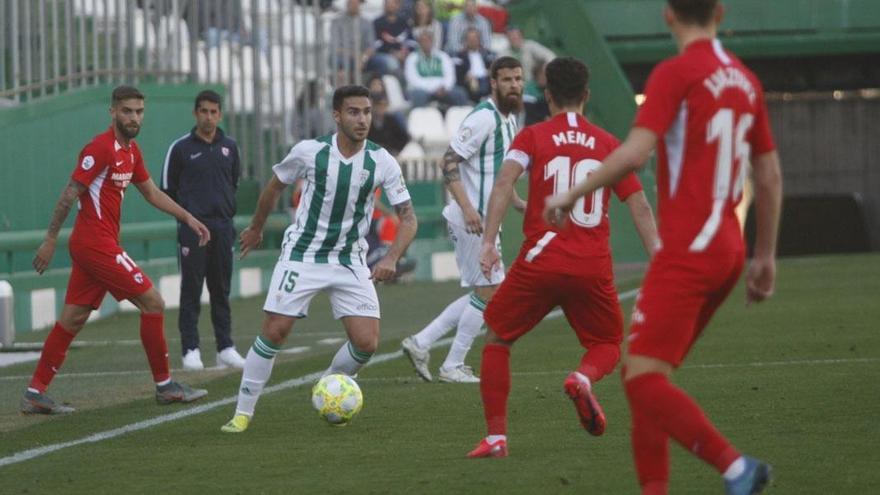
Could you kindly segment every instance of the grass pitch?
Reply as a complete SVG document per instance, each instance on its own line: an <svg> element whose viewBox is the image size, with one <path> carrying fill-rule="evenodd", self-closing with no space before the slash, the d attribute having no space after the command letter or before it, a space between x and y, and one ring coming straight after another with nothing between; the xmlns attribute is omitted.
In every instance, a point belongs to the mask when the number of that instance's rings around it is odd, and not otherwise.
<svg viewBox="0 0 880 495"><path fill-rule="evenodd" d="M35 363L0 368L0 493L29 493L397 493L638 493L629 446L628 412L618 376L610 376L595 386L610 423L604 437L592 438L580 428L571 404L561 391L562 380L579 359L581 351L563 318L547 320L513 347L512 359L513 383L509 405L509 459L468 460L463 456L485 434L478 386L421 383L404 358L392 356L362 371L359 381L365 396L365 408L349 427L335 428L321 422L309 405L309 383L262 396L249 431L238 436L218 431L231 416L240 375L230 371L176 372L177 379L209 388L207 401L184 407L156 406L145 358L137 340L138 316L129 314L91 323L78 340L87 344L71 350L64 368L49 393L80 408L73 416L44 418L18 416L17 403ZM780 262L777 295L768 303L745 309L742 287L735 290L674 380L700 402L713 421L740 449L774 464L776 479L767 492L780 494L875 493L878 488L880 377L880 255L788 259ZM393 353L403 337L416 331L462 291L455 284L414 284L381 287L383 312L381 354ZM326 299L317 299L307 319L299 323L275 367L270 386L323 370L340 343L344 331L330 317ZM722 493L719 475L677 447L673 447L671 493L691 494ZM3 466L11 456L33 449L43 449L186 410L197 413L105 439L100 439ZM258 298L233 303L234 336L240 350L245 351L260 328L262 299ZM166 313L166 326L173 366L180 366L175 311ZM208 319L202 319L202 347L206 365L214 363ZM638 286L637 276L621 277L621 291ZM447 348L432 352L433 368L440 364ZM478 368L480 342L468 358ZM45 332L20 339L41 341ZM628 315L632 300L623 303ZM226 398L228 403L207 407Z"/></svg>

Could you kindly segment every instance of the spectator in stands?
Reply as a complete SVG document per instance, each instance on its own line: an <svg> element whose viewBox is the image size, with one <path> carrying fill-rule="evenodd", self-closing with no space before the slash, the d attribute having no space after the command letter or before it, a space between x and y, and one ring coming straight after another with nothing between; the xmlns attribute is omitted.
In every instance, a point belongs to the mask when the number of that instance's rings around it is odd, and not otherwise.
<svg viewBox="0 0 880 495"><path fill-rule="evenodd" d="M434 40L434 50L438 51L442 49L443 28L441 23L435 18L433 6L429 0L415 0L413 16L410 23L411 27L411 38L413 43L417 45L417 40L419 35L423 30L428 29L435 33Z"/></svg>
<svg viewBox="0 0 880 495"><path fill-rule="evenodd" d="M198 0L197 25L201 32L207 46L212 47L218 46L223 40L237 45L240 41L240 26L239 22L242 16L241 0Z"/></svg>
<svg viewBox="0 0 880 495"><path fill-rule="evenodd" d="M201 238L182 224L178 224L179 265L181 274L178 327L180 331L183 369L200 370L205 368L201 358L198 326L203 286L207 282L216 348L217 366L244 369L245 359L237 352L232 340L231 311L229 301L233 268L233 251L236 235L233 219L236 212L235 196L241 172L241 165L237 143L218 126L222 117L221 96L212 90L204 90L196 96L193 113L196 124L189 133L173 142L167 152L162 177L162 191L206 225L211 232L211 239L207 245L200 245Z"/></svg>
<svg viewBox="0 0 880 495"><path fill-rule="evenodd" d="M327 84L317 80L308 81L307 86L297 99L296 105L299 127L293 129L295 134L300 139L313 139L334 132L335 128L335 122L326 110L332 107L332 97Z"/></svg>
<svg viewBox="0 0 880 495"><path fill-rule="evenodd" d="M482 46L479 32L474 28L469 28L465 33L464 48L453 60L456 66L457 80L458 84L466 90L472 102L476 103L489 94L491 89L488 69L495 58L495 54Z"/></svg>
<svg viewBox="0 0 880 495"><path fill-rule="evenodd" d="M545 121L550 117L549 107L544 94L546 86L546 77L544 73L545 62L540 60L531 73L531 78L526 84L524 90L523 99L525 114L525 126Z"/></svg>
<svg viewBox="0 0 880 495"><path fill-rule="evenodd" d="M389 101L387 95L383 92L375 93L371 92L371 98L373 102L372 115L372 123L368 135L368 139L383 147L396 157L410 140L410 136L405 127L398 118L389 111Z"/></svg>
<svg viewBox="0 0 880 495"><path fill-rule="evenodd" d="M335 49L331 65L345 70L350 74L362 71L366 62L373 55L375 38L372 23L361 15L360 11L362 0L347 0L345 11L331 21L331 39Z"/></svg>
<svg viewBox="0 0 880 495"><path fill-rule="evenodd" d="M418 39L419 49L410 54L406 60L405 67L405 75L408 88L409 98L414 108L427 105L430 101L436 101L447 106L467 104L468 98L466 92L456 85L455 70L452 60L445 52L433 49L434 35L432 31L423 30Z"/></svg>
<svg viewBox="0 0 880 495"><path fill-rule="evenodd" d="M448 27L449 20L456 15L462 10L465 0L434 0L435 13L438 20L446 27Z"/></svg>
<svg viewBox="0 0 880 495"><path fill-rule="evenodd" d="M374 20L373 24L375 36L375 53L367 63L367 70L383 74L392 73L399 74L401 67L409 52L406 42L409 36L409 26L406 20L399 15L400 5L400 0L385 0L383 15Z"/></svg>
<svg viewBox="0 0 880 495"><path fill-rule="evenodd" d="M465 33L469 28L473 28L477 29L480 35L482 46L487 47L491 45L491 26L488 20L477 12L477 7L476 0L465 0L462 12L451 18L449 22L449 26L447 35L446 52L451 54L455 54L461 51L464 47L463 42Z"/></svg>
<svg viewBox="0 0 880 495"><path fill-rule="evenodd" d="M556 58L555 52L535 41L525 39L521 30L516 26L510 26L507 30L507 35L509 43L509 49L501 54L514 57L520 61L523 67L523 72L527 78L533 76L536 65L540 65L539 61L546 63Z"/></svg>

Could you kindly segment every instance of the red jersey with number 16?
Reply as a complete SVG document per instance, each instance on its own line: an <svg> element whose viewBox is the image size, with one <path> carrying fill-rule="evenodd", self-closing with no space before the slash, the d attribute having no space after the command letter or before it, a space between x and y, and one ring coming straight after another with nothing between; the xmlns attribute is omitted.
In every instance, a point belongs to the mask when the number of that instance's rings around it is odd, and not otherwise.
<svg viewBox="0 0 880 495"><path fill-rule="evenodd" d="M142 155L136 143L132 139L128 148L124 147L117 141L112 127L105 132L96 136L80 153L76 169L71 178L88 189L79 196L79 209L71 238L71 243L104 243L108 241L118 244L122 200L126 189L130 182L138 183L148 180L150 176L144 165Z"/></svg>
<svg viewBox="0 0 880 495"><path fill-rule="evenodd" d="M663 251L675 253L730 253L744 251L741 229L733 210L742 197L743 182L750 157L775 150L761 83L734 55L723 48L718 40L705 39L690 43L680 55L664 61L655 68L647 82L644 102L637 115L634 126L652 130L659 138L657 175L659 232Z"/></svg>
<svg viewBox="0 0 880 495"><path fill-rule="evenodd" d="M608 208L610 193L603 188L581 199L576 203L564 228L557 229L543 221L542 212L547 197L570 189L573 184L584 181L620 143L614 136L588 121L583 115L570 112L557 114L550 120L524 128L510 145L506 158L522 165L529 172L529 192L523 227L525 240L519 257L527 262L538 263L554 272L579 273L589 259L610 258ZM611 188L622 202L632 194L643 189L635 174L629 174Z"/></svg>

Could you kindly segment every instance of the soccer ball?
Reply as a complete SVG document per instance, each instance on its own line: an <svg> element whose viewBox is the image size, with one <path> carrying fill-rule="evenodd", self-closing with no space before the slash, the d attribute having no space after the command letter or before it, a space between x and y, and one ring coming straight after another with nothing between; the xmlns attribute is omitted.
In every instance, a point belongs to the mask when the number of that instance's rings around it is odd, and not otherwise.
<svg viewBox="0 0 880 495"><path fill-rule="evenodd" d="M363 394L355 380L345 374L331 374L320 379L314 386L312 390L312 404L321 418L333 425L340 426L346 425L361 409L363 405Z"/></svg>

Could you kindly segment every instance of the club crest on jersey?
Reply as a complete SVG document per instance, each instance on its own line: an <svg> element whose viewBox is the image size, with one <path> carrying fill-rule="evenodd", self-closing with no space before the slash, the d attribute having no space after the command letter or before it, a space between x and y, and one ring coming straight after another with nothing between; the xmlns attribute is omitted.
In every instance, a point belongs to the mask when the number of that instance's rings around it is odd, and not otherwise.
<svg viewBox="0 0 880 495"><path fill-rule="evenodd" d="M134 279L136 283L141 284L143 284L144 280L143 275L142 273L135 273L133 276Z"/></svg>
<svg viewBox="0 0 880 495"><path fill-rule="evenodd" d="M226 157L228 157L230 153L230 149L228 147L222 146L221 149L222 154Z"/></svg>
<svg viewBox="0 0 880 495"><path fill-rule="evenodd" d="M363 186L369 178L370 174L371 173L367 170L361 170L359 178L359 183L358 181L359 186Z"/></svg>
<svg viewBox="0 0 880 495"><path fill-rule="evenodd" d="M459 138L458 136L459 141L463 143L469 140L472 134L472 129L468 127L464 127L460 130L459 134Z"/></svg>
<svg viewBox="0 0 880 495"><path fill-rule="evenodd" d="M88 155L83 158L81 165L82 169L87 171L91 169L94 165L95 164L95 160L93 156L89 155Z"/></svg>

